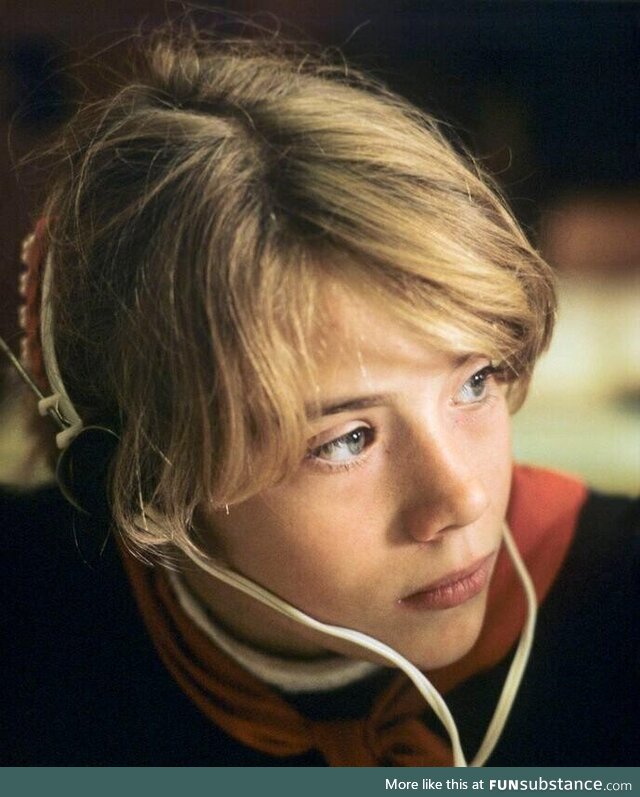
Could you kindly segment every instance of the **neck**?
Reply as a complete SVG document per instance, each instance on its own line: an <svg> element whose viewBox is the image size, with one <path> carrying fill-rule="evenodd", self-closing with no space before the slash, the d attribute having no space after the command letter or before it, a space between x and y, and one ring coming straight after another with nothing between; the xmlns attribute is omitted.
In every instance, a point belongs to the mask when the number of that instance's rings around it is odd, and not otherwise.
<svg viewBox="0 0 640 797"><path fill-rule="evenodd" d="M218 623L185 581L181 574L168 572L169 581L182 609L195 625L211 639L213 643L250 673L266 683L290 694L301 693L326 692L346 686L362 679L376 671L375 665L333 654L322 653L319 657L305 658L260 650L253 645L240 640Z"/></svg>
<svg viewBox="0 0 640 797"><path fill-rule="evenodd" d="M304 631L295 621L283 617L245 594L187 563L182 569L182 580L188 589L221 628L237 640L253 648L272 655L303 660L317 659L330 655L328 651L314 640L306 638Z"/></svg>

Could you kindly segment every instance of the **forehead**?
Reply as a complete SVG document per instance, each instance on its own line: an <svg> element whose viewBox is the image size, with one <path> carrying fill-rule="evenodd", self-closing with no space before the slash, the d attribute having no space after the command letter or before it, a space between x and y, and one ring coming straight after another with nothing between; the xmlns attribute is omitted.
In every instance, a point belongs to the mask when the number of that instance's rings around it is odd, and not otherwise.
<svg viewBox="0 0 640 797"><path fill-rule="evenodd" d="M333 286L318 321L312 348L316 367L316 396L342 395L351 390L378 390L381 381L390 381L400 373L409 378L422 378L427 374L438 374L459 359L451 350L444 350L428 340L418 327L413 328L403 323L386 308L381 300L370 298L338 286Z"/></svg>

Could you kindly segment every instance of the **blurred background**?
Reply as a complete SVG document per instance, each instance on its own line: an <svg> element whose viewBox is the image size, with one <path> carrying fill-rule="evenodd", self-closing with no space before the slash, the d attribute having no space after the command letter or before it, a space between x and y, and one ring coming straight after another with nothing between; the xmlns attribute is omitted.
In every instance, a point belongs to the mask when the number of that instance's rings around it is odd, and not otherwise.
<svg viewBox="0 0 640 797"><path fill-rule="evenodd" d="M515 446L518 459L580 473L595 487L634 494L640 485L640 156L638 139L640 107L640 5L633 2L530 2L435 0L418 2L266 0L199 3L196 16L206 25L218 24L229 10L273 29L281 22L287 35L339 48L347 57L446 122L494 175L529 235L555 267L560 279L560 317L553 346L539 366L528 402L515 418ZM18 350L19 337L16 317L20 243L36 216L47 162L31 163L24 157L54 136L87 90L109 91L109 73L96 64L117 68L123 49L114 45L136 28L149 28L181 13L182 4L155 0L0 0L0 332ZM0 481L23 485L50 477L45 468L25 455L25 419L17 410L6 372L0 387L4 398L0 412Z"/></svg>

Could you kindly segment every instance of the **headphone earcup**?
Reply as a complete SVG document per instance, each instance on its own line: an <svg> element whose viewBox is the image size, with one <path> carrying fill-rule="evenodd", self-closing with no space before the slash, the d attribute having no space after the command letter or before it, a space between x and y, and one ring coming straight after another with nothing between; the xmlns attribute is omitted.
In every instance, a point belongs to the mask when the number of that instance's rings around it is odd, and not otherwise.
<svg viewBox="0 0 640 797"><path fill-rule="evenodd" d="M110 517L110 510L107 492L107 479L109 467L119 442L118 436L109 428L98 426L88 426L83 429L60 454L56 469L56 479L63 495L76 509L99 520L108 521Z"/></svg>

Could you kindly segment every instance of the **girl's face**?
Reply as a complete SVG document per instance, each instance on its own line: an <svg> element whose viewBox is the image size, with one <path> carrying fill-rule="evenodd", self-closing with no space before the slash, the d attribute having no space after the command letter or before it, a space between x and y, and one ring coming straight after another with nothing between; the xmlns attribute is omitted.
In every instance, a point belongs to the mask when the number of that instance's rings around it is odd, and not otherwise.
<svg viewBox="0 0 640 797"><path fill-rule="evenodd" d="M511 466L510 425L504 387L493 376L489 361L481 354L458 358L432 348L362 303L342 295L326 324L317 385L310 386L310 403L319 395L322 411L309 419L309 451L296 472L285 481L244 502L211 516L216 551L239 571L321 621L357 629L384 641L424 670L443 666L463 656L476 641L483 621L489 584L500 542L510 487ZM219 620L250 642L280 653L314 655L328 649L361 655L348 646L307 630L203 574L188 575L193 587L210 603Z"/></svg>

